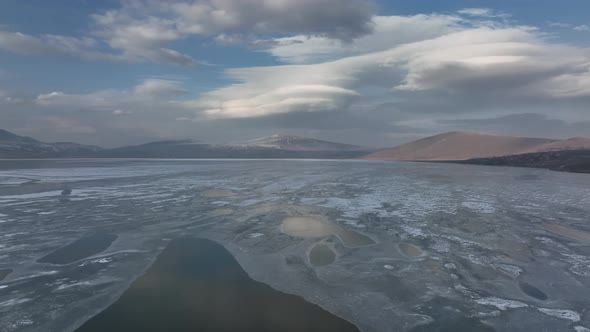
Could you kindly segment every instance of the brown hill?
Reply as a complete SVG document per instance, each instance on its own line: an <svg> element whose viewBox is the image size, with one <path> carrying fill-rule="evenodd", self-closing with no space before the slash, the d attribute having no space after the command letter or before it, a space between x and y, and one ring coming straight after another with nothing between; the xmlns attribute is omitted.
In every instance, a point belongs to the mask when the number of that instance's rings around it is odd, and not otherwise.
<svg viewBox="0 0 590 332"><path fill-rule="evenodd" d="M383 149L368 155L364 159L407 160L464 160L474 158L480 158L511 155L524 153L533 151L544 146L549 147L558 147L561 141L549 139L505 136L470 132L450 132L429 137L395 147Z"/></svg>

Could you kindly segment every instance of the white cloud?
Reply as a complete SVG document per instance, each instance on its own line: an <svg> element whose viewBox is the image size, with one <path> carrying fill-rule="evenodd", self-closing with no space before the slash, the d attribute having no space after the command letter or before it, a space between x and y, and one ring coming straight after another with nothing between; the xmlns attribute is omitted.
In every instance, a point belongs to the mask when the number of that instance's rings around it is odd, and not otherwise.
<svg viewBox="0 0 590 332"><path fill-rule="evenodd" d="M459 14L463 15L476 17L493 18L507 18L511 16L509 15L504 13L500 13L496 11L489 8L466 8L458 11Z"/></svg>
<svg viewBox="0 0 590 332"><path fill-rule="evenodd" d="M547 43L536 29L517 26L504 28L455 26L452 19L447 32L433 38L400 44L394 37L388 49L321 63L234 69L226 70L227 75L236 81L232 85L206 93L200 98L186 104L205 116L230 118L255 117L288 112L341 110L353 107L356 101L367 101L369 97L363 97L363 91L370 91L371 98L395 100L403 99L405 103L420 102L427 94L446 94L448 100L458 103L476 96L496 96L501 99L527 99L532 101L545 98L577 98L590 96L590 56L587 50L571 46Z"/></svg>
<svg viewBox="0 0 590 332"><path fill-rule="evenodd" d="M68 94L58 91L38 95L35 100L36 104L42 106L56 106L65 107L73 109L92 110L104 110L112 112L117 115L129 114L135 110L139 111L143 108L147 106L151 108L158 107L172 107L169 102L187 91L180 87L179 82L175 81L159 79L147 79L129 90L103 90L85 94Z"/></svg>
<svg viewBox="0 0 590 332"><path fill-rule="evenodd" d="M50 45L39 38L17 32L12 32L0 31L0 48L23 54L32 54L41 53L45 54L52 53L59 53L60 49Z"/></svg>
<svg viewBox="0 0 590 332"><path fill-rule="evenodd" d="M325 111L336 110L340 108L344 108L350 100L359 95L357 92L340 87L324 85L295 85L287 85L255 95L249 98L228 100L221 103L215 108L209 108L204 111L207 116L214 118L233 118L257 116L261 116L279 113L286 113L296 111ZM210 104L212 100L204 102L205 105Z"/></svg>
<svg viewBox="0 0 590 332"><path fill-rule="evenodd" d="M157 137L174 137L182 127L187 134L198 131L220 136L227 135L217 125L235 129L233 136L262 123L267 130L275 125L287 128L334 130L364 127L365 134L374 129L383 137L385 132L396 130L411 134L437 131L443 127L437 119L475 118L490 119L509 114L530 113L549 115L551 119L564 120L566 112L570 123L587 118L587 103L590 97L590 51L586 48L560 44L536 28L514 25L501 17L494 19L479 13L484 19L474 18L474 12L453 15L375 16L370 22L375 32L344 43L328 33L308 34L304 31L291 36L258 40L263 50L284 61L289 65L227 69L224 74L232 81L229 85L209 91L190 101L179 97L187 92L178 80L167 77L150 77L125 90L109 89L81 94L56 91L37 95L33 107L50 112L69 112L80 117L104 117L95 125L110 129L119 126L130 132L157 133ZM200 28L169 21L170 17L156 17L149 13L133 14L133 4L144 5L146 1L129 2L125 16L118 12L104 19L103 26L113 23L111 27L97 31L94 40L106 40L112 49L121 50L121 58L182 63L181 58L162 60L160 51L175 41L195 33ZM244 22L223 14L218 24L200 32L218 36L217 30L228 29L227 35L217 39L229 43L240 43L257 35L233 33L229 26L243 26ZM44 37L27 41L34 45L38 40L44 44L60 45L60 51L93 49L93 42ZM157 13L177 14L168 2L157 8L159 2L149 2ZM265 27L249 26L252 31L264 31ZM24 43L12 43L25 51ZM226 4L221 0L206 3ZM95 110L104 112L77 112Z"/></svg>
<svg viewBox="0 0 590 332"><path fill-rule="evenodd" d="M493 11L491 9L487 8L464 8L466 9L459 10L458 13L460 14L474 16L483 16L487 17L491 15L492 15Z"/></svg>
<svg viewBox="0 0 590 332"><path fill-rule="evenodd" d="M547 23L550 27L561 28L567 28L571 27L571 24L562 22L549 22Z"/></svg>
<svg viewBox="0 0 590 332"><path fill-rule="evenodd" d="M179 86L179 82L170 80L160 79L146 79L140 84L135 87L133 91L135 95L141 96L149 98L172 98L183 94L187 92L187 91Z"/></svg>
<svg viewBox="0 0 590 332"><path fill-rule="evenodd" d="M590 25L577 25L579 26L575 26L573 29L580 32L589 31L590 31Z"/></svg>

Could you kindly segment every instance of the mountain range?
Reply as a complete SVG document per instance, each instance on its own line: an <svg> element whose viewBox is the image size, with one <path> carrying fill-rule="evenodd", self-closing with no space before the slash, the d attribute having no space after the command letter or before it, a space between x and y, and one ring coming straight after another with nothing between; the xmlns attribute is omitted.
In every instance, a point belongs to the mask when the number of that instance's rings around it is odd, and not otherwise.
<svg viewBox="0 0 590 332"><path fill-rule="evenodd" d="M507 136L470 132L451 132L428 137L394 147L381 149L352 145L290 135L274 135L242 142L226 144L211 144L189 140L159 141L138 145L115 148L105 148L68 142L47 143L28 137L22 136L0 129L0 159L33 158L245 158L295 158L392 160L409 161L438 161L549 168L560 170L586 169L590 148L590 138L577 137L563 140Z"/></svg>
<svg viewBox="0 0 590 332"><path fill-rule="evenodd" d="M0 129L0 158L56 158L79 157L91 157L103 149L97 146L77 144L78 143L64 142L47 143L39 141L30 137L22 136Z"/></svg>
<svg viewBox="0 0 590 332"><path fill-rule="evenodd" d="M228 144L212 144L188 140L157 141L144 144L114 148L103 148L96 146L64 142L49 143L39 141L30 137L22 136L0 129L0 159L33 158L190 158L315 158L342 159L358 158L376 150L371 148L332 142L303 137L279 134L248 141Z"/></svg>

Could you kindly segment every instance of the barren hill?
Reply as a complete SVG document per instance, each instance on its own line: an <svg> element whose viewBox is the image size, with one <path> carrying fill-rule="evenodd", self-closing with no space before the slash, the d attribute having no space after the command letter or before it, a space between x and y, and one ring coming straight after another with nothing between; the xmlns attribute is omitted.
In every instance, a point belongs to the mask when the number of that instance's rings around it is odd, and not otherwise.
<svg viewBox="0 0 590 332"><path fill-rule="evenodd" d="M551 143L557 146L558 140L535 138L504 136L471 132L450 132L429 137L395 147L383 149L364 157L367 159L406 160L464 160L474 158L478 158L511 155L530 152L543 146L552 146Z"/></svg>

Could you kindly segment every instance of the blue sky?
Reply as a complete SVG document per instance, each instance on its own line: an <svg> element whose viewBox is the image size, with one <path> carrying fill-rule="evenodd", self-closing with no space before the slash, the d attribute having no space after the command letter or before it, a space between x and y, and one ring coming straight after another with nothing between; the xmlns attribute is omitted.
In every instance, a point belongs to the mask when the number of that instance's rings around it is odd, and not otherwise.
<svg viewBox="0 0 590 332"><path fill-rule="evenodd" d="M0 127L47 140L68 140L112 146L162 139L189 138L215 142L244 140L280 132L375 146L387 146L448 130L473 130L515 135L560 137L590 136L590 15L590 2L582 0L457 1L285 0L174 0L40 1L3 0L0 6Z"/></svg>

